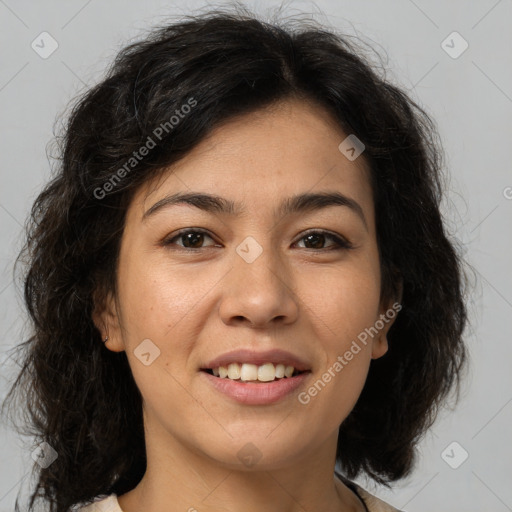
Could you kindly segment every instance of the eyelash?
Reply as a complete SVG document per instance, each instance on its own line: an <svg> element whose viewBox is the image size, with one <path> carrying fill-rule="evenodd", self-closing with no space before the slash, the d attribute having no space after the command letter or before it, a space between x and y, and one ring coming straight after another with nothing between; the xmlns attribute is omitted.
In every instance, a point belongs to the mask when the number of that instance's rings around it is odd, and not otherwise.
<svg viewBox="0 0 512 512"><path fill-rule="evenodd" d="M308 249L318 252L325 252L335 250L349 250L353 248L353 246L348 240L323 230L310 230L303 234L299 241L300 241L310 235L315 234L323 235L335 242L335 246L330 248L319 249ZM162 245L166 247L173 245L173 241L186 234L195 233L204 234L213 239L207 231L199 228L195 229L191 228L187 228L178 232L171 238L167 238L162 241ZM193 248L188 248L180 246L179 245L177 250L182 250L188 252L193 252L208 248L207 247ZM300 248L304 250L308 248Z"/></svg>

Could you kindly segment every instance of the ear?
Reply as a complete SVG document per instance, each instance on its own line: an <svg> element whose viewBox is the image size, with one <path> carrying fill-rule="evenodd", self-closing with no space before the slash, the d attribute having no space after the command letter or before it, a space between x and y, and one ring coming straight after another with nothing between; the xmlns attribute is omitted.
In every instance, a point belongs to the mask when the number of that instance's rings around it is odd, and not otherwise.
<svg viewBox="0 0 512 512"><path fill-rule="evenodd" d="M94 301L94 308L92 316L93 321L96 327L100 332L103 341L108 335L108 339L105 345L106 348L114 352L120 352L125 350L124 344L122 339L118 311L115 298L113 293L108 292L106 296L100 298L97 294Z"/></svg>
<svg viewBox="0 0 512 512"><path fill-rule="evenodd" d="M377 359L385 355L388 350L388 345L387 334L394 322L399 312L402 308L401 303L403 292L403 280L399 277L398 286L399 288L397 296L385 303L381 303L381 307L379 312L379 316L376 320L375 326L378 330L378 334L374 338L372 346L372 359Z"/></svg>

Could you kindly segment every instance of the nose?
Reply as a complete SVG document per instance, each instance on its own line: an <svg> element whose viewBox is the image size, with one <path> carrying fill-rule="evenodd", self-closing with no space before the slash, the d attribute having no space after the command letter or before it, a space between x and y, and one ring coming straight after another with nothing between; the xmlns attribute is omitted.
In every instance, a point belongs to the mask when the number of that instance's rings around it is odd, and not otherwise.
<svg viewBox="0 0 512 512"><path fill-rule="evenodd" d="M297 321L300 302L295 289L294 277L275 252L267 248L253 261L235 254L233 268L225 277L219 311L222 320L226 325L245 324L253 328L263 329L274 328L281 324L290 324Z"/></svg>

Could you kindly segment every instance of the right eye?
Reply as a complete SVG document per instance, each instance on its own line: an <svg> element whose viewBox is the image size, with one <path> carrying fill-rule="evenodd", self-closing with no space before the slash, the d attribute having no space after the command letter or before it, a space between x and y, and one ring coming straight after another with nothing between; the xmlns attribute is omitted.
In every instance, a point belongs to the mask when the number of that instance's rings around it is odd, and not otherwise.
<svg viewBox="0 0 512 512"><path fill-rule="evenodd" d="M213 240L211 236L204 230L200 229L185 229L180 231L171 238L167 238L163 240L162 245L171 248L173 248L169 246L177 245L173 242L178 239L182 239L184 241L183 245L177 244L179 248L187 250L187 249L194 250L201 249L204 247L198 247L195 245L201 244L205 236Z"/></svg>

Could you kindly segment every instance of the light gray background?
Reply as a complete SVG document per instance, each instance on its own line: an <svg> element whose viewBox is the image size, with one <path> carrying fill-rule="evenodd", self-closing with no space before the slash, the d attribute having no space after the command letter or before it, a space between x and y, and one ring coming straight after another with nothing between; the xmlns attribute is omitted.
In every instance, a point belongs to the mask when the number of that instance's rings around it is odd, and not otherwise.
<svg viewBox="0 0 512 512"><path fill-rule="evenodd" d="M343 32L360 36L388 56L389 78L404 85L437 121L444 143L451 180L443 208L449 232L461 240L468 260L477 270L478 281L470 303L471 326L466 333L471 354L471 365L462 400L454 411L446 411L420 445L421 458L412 476L388 491L362 479L360 483L394 505L409 512L441 512L512 511L512 450L511 435L512 413L512 348L510 334L512 307L512 276L510 270L512 250L512 174L510 165L512 98L512 1L420 0L377 1L319 0L315 3L292 1L284 12L321 11L315 18L329 22ZM12 280L12 264L22 241L21 228L35 196L49 177L50 168L45 147L51 141L54 121L76 94L98 81L107 65L123 45L155 22L164 22L165 16L193 12L205 2L174 3L154 0L101 2L97 0L50 1L0 0L0 156L1 187L0 192L0 295L1 371L0 390L2 399L17 369L6 352L21 340L21 332L26 323L21 303ZM12 511L16 493L29 485L30 451L23 447L22 440L2 424L0 443L0 511ZM59 47L48 59L43 59L30 47L33 40L45 30L58 41ZM440 44L455 30L470 44L467 50L457 58L450 57ZM279 3L246 2L255 12L263 12ZM458 461L464 448L470 457L455 470L444 461ZM443 459L442 452L455 440L458 446ZM448 42L457 51L461 41Z"/></svg>

